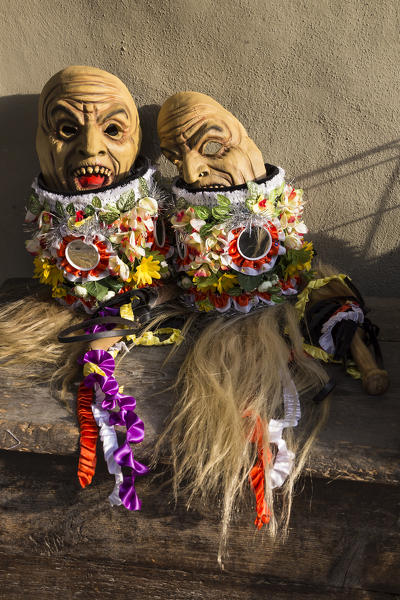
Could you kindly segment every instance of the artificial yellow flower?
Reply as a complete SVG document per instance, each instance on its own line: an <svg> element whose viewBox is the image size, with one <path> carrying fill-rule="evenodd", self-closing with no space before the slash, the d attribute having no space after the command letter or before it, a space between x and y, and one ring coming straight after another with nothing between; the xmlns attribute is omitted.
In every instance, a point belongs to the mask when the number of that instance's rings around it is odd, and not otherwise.
<svg viewBox="0 0 400 600"><path fill-rule="evenodd" d="M143 257L133 276L133 280L134 280L137 286L151 285L153 279L161 279L160 270L160 261L156 260L153 260L153 256L150 255L149 257Z"/></svg>
<svg viewBox="0 0 400 600"><path fill-rule="evenodd" d="M214 281L210 281L209 277L195 277L197 276L193 277L193 283L195 284L197 289L203 292L211 291L215 290L218 284Z"/></svg>
<svg viewBox="0 0 400 600"><path fill-rule="evenodd" d="M55 298L61 298L67 295L67 291L65 287L61 286L55 286L53 287L52 288L52 297Z"/></svg>
<svg viewBox="0 0 400 600"><path fill-rule="evenodd" d="M306 251L309 253L309 257L307 261L303 263L293 263L287 266L285 270L285 279L287 279L294 275L300 271L311 271L311 262L314 254L312 241L305 243L301 249L302 251Z"/></svg>
<svg viewBox="0 0 400 600"><path fill-rule="evenodd" d="M47 284L57 288L59 284L63 282L63 273L56 265L52 263L46 258L38 256L34 258L34 273L33 277L39 279L41 283Z"/></svg>
<svg viewBox="0 0 400 600"><path fill-rule="evenodd" d="M196 303L197 307L200 311L208 312L214 309L213 305L212 305L208 299L204 299L206 300L201 300Z"/></svg>
<svg viewBox="0 0 400 600"><path fill-rule="evenodd" d="M237 276L233 274L226 273L219 277L217 287L218 292L221 294L231 289L238 283Z"/></svg>
<svg viewBox="0 0 400 600"><path fill-rule="evenodd" d="M46 284L52 286L52 296L55 298L61 298L67 295L67 292L64 286L60 285L64 282L63 272L56 265L52 263L46 258L36 256L34 259L34 273L33 277L39 279L40 283Z"/></svg>

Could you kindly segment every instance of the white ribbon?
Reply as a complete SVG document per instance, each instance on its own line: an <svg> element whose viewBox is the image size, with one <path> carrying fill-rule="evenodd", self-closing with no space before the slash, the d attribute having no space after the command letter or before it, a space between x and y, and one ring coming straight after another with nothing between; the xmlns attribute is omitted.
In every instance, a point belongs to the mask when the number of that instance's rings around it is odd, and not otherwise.
<svg viewBox="0 0 400 600"><path fill-rule="evenodd" d="M322 335L319 339L319 344L322 349L329 354L335 354L335 344L332 335L332 331L337 323L343 320L351 320L361 325L364 321L364 313L360 307L350 302L350 310L339 312L335 314L325 322L321 330Z"/></svg>
<svg viewBox="0 0 400 600"><path fill-rule="evenodd" d="M114 458L114 452L119 448L116 432L113 426L109 425L109 413L101 407L102 402L105 396L98 384L95 384L95 402L92 406L92 410L95 421L99 428L99 433L103 446L103 450L109 473L115 476L115 485L112 493L110 494L109 499L111 506L122 504L119 494L119 489L123 479L122 470Z"/></svg>
<svg viewBox="0 0 400 600"><path fill-rule="evenodd" d="M271 419L268 426L269 436L269 442L277 445L277 452L273 466L270 472L269 485L271 489L281 487L292 469L295 454L288 449L285 440L282 438L283 430L288 427L296 427L301 416L300 402L297 390L292 380L289 385L283 388L284 412L284 419L277 420Z"/></svg>

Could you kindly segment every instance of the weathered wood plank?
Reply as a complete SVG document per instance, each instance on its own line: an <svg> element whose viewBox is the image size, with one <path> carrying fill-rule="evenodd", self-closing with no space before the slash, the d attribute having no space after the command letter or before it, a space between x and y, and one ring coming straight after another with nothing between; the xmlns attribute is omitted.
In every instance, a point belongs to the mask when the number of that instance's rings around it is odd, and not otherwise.
<svg viewBox="0 0 400 600"><path fill-rule="evenodd" d="M160 480L151 482L149 477L140 478L137 487L144 506L140 512L134 513L108 505L107 496L112 490L112 482L101 463L91 486L81 491L76 478L76 462L71 458L4 452L0 456L4 465L0 471L2 520L0 535L1 552L29 565L30 556L41 560L36 569L43 571L45 579L48 572L44 566L46 556L49 564L56 566L59 559L74 560L76 567L96 562L99 566L98 573L107 565L127 573L140 573L140 569L169 570L196 574L197 582L210 576L219 577L220 573L216 558L220 524L216 507L195 505L189 512L180 502L174 509L167 485L161 488ZM272 584L280 583L362 590L386 593L400 593L400 538L397 509L400 498L399 487L347 481L327 482L321 479L307 480L295 496L289 539L273 545L267 535L256 531L253 524L254 516L250 510L239 511L235 516L229 541L229 554L225 560L225 575L255 584L259 578ZM65 566L72 578L74 565ZM37 574L33 580L40 584Z"/></svg>
<svg viewBox="0 0 400 600"><path fill-rule="evenodd" d="M128 598L137 598L141 600L288 600L314 600L318 599L331 600L394 600L394 595L364 590L346 590L338 588L322 586L306 586L298 584L274 583L264 578L260 578L245 580L232 574L224 575L204 576L195 572L190 573L180 570L165 570L157 568L132 567L110 561L105 565L100 565L94 561L81 562L72 558L49 558L0 556L0 572L1 598L9 600L53 600L58 597L68 600L83 598L87 600L115 600Z"/></svg>
<svg viewBox="0 0 400 600"><path fill-rule="evenodd" d="M385 339L398 341L386 341L382 343L385 365L391 376L391 387L385 395L380 397L369 397L363 393L360 383L345 375L340 367L330 368L338 384L333 396L330 420L316 444L311 457L310 472L316 476L388 483L398 483L400 479L400 454L398 439L400 372L398 365L400 354L400 339L396 329L400 322L395 316L400 312L398 299L370 299L369 305L378 305L380 322ZM48 386L37 386L29 388L15 388L13 377L5 377L2 382L3 393L0 402L0 448L29 452L67 455L77 453L79 436L74 408L76 389L71 391L68 401L71 409L67 410L56 398ZM138 399L137 413L144 420L146 429L145 441L137 448L138 459L148 459L175 400L174 392L167 389L173 384L186 348L182 346L167 364L162 365L169 352L168 348L142 348L134 348L124 360L119 370L119 382ZM32 286L31 280L17 280L21 294L26 293L26 285ZM11 289L9 281L4 289ZM395 327L389 326L392 319Z"/></svg>

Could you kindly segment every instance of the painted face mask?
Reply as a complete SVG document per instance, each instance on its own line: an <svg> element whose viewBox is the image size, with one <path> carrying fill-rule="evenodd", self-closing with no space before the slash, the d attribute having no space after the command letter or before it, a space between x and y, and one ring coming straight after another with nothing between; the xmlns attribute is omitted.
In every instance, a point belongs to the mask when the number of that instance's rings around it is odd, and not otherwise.
<svg viewBox="0 0 400 600"><path fill-rule="evenodd" d="M162 152L179 167L181 177L175 182L173 190L176 200L176 210L170 221L176 233L178 256L176 262L180 277L180 284L186 291L186 299L200 310L225 312L233 309L243 313L260 303L272 305L280 302L286 296L296 294L299 283L307 280L313 255L312 244L302 239L307 230L302 218L303 211L302 192L284 183L284 170L263 162L261 153L237 119L212 99L202 94L184 92L171 97L162 107L158 122ZM215 154L210 153L212 147L216 147Z"/></svg>
<svg viewBox="0 0 400 600"><path fill-rule="evenodd" d="M167 158L176 165L185 183L193 189L214 188L240 185L265 175L265 168L261 153L254 143L248 136L242 124L229 112L213 99L203 94L192 92L176 93L164 103L159 114L158 127L161 149Z"/></svg>
<svg viewBox="0 0 400 600"><path fill-rule="evenodd" d="M118 78L97 68L72 66L67 68L53 76L45 86L39 99L39 122L37 134L37 147L42 173L33 183L27 206L26 220L34 234L26 245L29 252L34 255L35 277L52 287L52 295L68 306L83 306L87 312L92 312L99 304L124 291L151 285L157 285L168 272L165 256L168 252L162 223L158 218L162 195L154 180L154 170L143 157L138 157L141 133L136 106L128 90Z"/></svg>
<svg viewBox="0 0 400 600"><path fill-rule="evenodd" d="M39 99L39 118L36 141L36 146L45 185L51 190L66 193L104 187L121 182L128 174L139 152L141 137L138 113L133 99L125 85L116 76L96 68L72 66L54 75L44 87Z"/></svg>

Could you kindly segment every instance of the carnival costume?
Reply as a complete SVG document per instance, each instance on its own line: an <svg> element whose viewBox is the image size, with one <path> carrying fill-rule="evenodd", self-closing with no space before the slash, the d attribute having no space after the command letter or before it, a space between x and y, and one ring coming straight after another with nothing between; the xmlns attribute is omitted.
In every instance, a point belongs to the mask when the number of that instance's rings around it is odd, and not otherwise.
<svg viewBox="0 0 400 600"><path fill-rule="evenodd" d="M182 366L178 379L181 395L163 441L171 450L175 467L175 492L182 486L192 497L222 496L222 552L232 511L248 477L256 498L256 527L269 523L269 530L274 535L280 525L285 531L289 520L294 482L301 472L312 443L328 413L327 397L334 385L311 355L325 352L327 358L347 358L352 337L344 326L346 340L340 354L332 333L338 325L350 325L350 333L364 321L364 311L344 275L335 274L319 279L312 266L313 244L303 238L308 231L303 219L303 191L285 183L283 169L263 162L260 152L237 119L211 98L195 92L182 92L170 97L161 108L158 124L162 152L179 168L180 176L173 186L176 207L169 221L176 235L175 267L184 302L198 312L208 313L207 323ZM323 318L316 321L306 354L303 336L308 336L306 314L314 304L311 296L323 288L327 293L329 306L321 299ZM280 488L283 500L280 517L274 508L274 490ZM293 434L303 411L302 433ZM301 410L299 396L305 395ZM333 294L332 286L341 292Z"/></svg>
<svg viewBox="0 0 400 600"><path fill-rule="evenodd" d="M67 308L86 311L92 317L80 323L70 325L57 335L60 342L91 342L79 359L84 377L78 391L77 410L80 427L80 452L78 476L82 488L90 483L95 471L97 437L101 438L109 471L115 478L115 487L109 498L111 505L123 505L130 510L140 509L140 503L135 490L135 478L148 472L148 467L135 460L132 445L143 441L144 425L135 412L136 400L122 391L114 375L116 355L127 350L129 345L178 343L182 340L177 329L164 329L139 334L150 317L150 311L165 290L163 285L169 274L167 260L172 251L165 234L162 213L165 194L155 181L155 170L146 159L138 155L141 135L136 106L126 87L114 75L89 67L69 67L54 76L45 86L40 97L37 147L42 173L33 183L27 205L26 226L33 235L26 243L27 249L34 257L35 277L50 287L52 297ZM115 426L126 427L124 444L118 443ZM68 365L74 358L73 352L64 359ZM44 327L53 325L44 319Z"/></svg>

